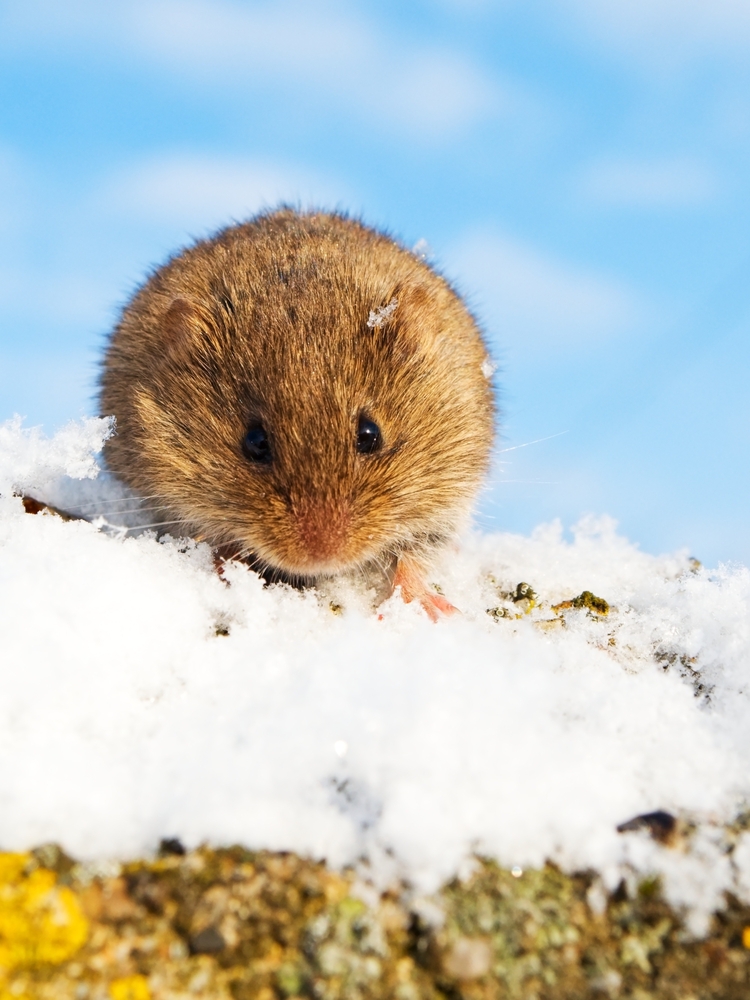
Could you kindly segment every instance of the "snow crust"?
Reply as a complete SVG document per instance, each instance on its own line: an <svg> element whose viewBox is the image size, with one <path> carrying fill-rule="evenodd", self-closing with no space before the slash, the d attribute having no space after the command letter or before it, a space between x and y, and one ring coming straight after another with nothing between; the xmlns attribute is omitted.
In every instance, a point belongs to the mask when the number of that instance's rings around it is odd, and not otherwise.
<svg viewBox="0 0 750 1000"><path fill-rule="evenodd" d="M231 564L220 579L207 546L89 523L25 513L19 492L111 521L137 507L118 484L99 473L95 455L112 429L108 420L74 422L49 440L15 420L0 427L0 847L20 850L52 839L86 860L152 852L161 837L302 852L342 865L367 857L372 878L404 877L425 894L465 867L474 851L523 868L552 859L567 869L595 868L608 888L632 873L661 872L669 900L689 908L693 929L699 933L727 887L750 900L750 834L744 833L731 854L722 828L750 798L750 573L743 567L698 568L683 553L654 558L628 543L608 518L581 520L567 540L559 523L541 526L531 535L468 535L435 571L435 581L464 614L434 624L396 595L374 614L368 596L344 580L313 592L266 585L243 565ZM658 808L698 823L697 833L681 849L661 846L642 833L618 834L616 824ZM555 623L551 606L589 589L612 605L607 617L569 607ZM509 599L521 580L538 594L535 608ZM146 506L136 517L158 520Z"/></svg>

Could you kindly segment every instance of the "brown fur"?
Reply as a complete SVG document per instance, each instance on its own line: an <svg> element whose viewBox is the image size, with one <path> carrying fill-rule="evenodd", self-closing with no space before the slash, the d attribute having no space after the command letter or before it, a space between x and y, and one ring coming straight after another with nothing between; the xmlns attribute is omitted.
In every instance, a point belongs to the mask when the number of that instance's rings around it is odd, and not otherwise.
<svg viewBox="0 0 750 1000"><path fill-rule="evenodd" d="M101 394L101 412L116 415L117 435L107 444L106 459L112 471L140 494L158 497L186 532L210 541L214 546L252 557L283 576L310 579L376 564L386 569L406 557L412 566L425 566L431 551L453 534L470 506L487 467L493 429L493 403L482 339L470 313L442 277L392 240L344 216L283 209L227 229L181 253L152 275L125 309L106 353ZM255 466L243 455L242 442L250 421L262 422L272 442L273 463ZM373 454L358 454L355 445L360 412L379 424L384 447ZM367 324L371 313L398 301L384 321Z"/></svg>

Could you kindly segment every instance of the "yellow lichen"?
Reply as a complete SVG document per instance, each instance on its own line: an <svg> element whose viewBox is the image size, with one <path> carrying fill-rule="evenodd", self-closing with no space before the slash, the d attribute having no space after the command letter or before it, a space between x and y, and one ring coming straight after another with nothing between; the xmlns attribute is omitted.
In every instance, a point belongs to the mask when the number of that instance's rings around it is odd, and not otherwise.
<svg viewBox="0 0 750 1000"><path fill-rule="evenodd" d="M57 885L57 878L53 872L43 868L29 870L33 860L29 854L1 853L0 858L0 966L7 972L18 968L49 964L55 965L65 962L82 947L88 935L88 924L75 895L70 889Z"/></svg>
<svg viewBox="0 0 750 1000"><path fill-rule="evenodd" d="M111 1000L151 1000L151 992L146 977L139 975L134 975L114 980L110 985L109 989Z"/></svg>

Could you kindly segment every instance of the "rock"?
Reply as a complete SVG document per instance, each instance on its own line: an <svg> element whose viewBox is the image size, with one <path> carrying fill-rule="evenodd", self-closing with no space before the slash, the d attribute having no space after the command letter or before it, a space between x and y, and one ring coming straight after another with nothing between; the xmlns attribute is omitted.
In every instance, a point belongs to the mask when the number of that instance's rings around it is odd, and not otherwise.
<svg viewBox="0 0 750 1000"><path fill-rule="evenodd" d="M224 950L226 943L220 932L214 927L210 926L205 928L191 937L189 942L191 954L215 954Z"/></svg>
<svg viewBox="0 0 750 1000"><path fill-rule="evenodd" d="M462 937L455 941L444 956L442 964L445 973L455 979L460 980L468 980L481 978L489 972L492 960L492 952L489 944L485 939Z"/></svg>

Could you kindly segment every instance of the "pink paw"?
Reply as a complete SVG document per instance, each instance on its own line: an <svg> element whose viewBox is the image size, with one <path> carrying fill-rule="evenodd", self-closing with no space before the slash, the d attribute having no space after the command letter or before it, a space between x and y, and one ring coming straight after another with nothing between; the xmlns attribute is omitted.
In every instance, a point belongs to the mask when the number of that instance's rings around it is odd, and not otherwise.
<svg viewBox="0 0 750 1000"><path fill-rule="evenodd" d="M446 616L461 612L456 607L440 594L433 590L426 584L423 574L417 566L410 561L404 559L399 561L393 583L394 589L400 587L402 599L407 603L417 600L428 616L433 622L437 622L442 615Z"/></svg>

